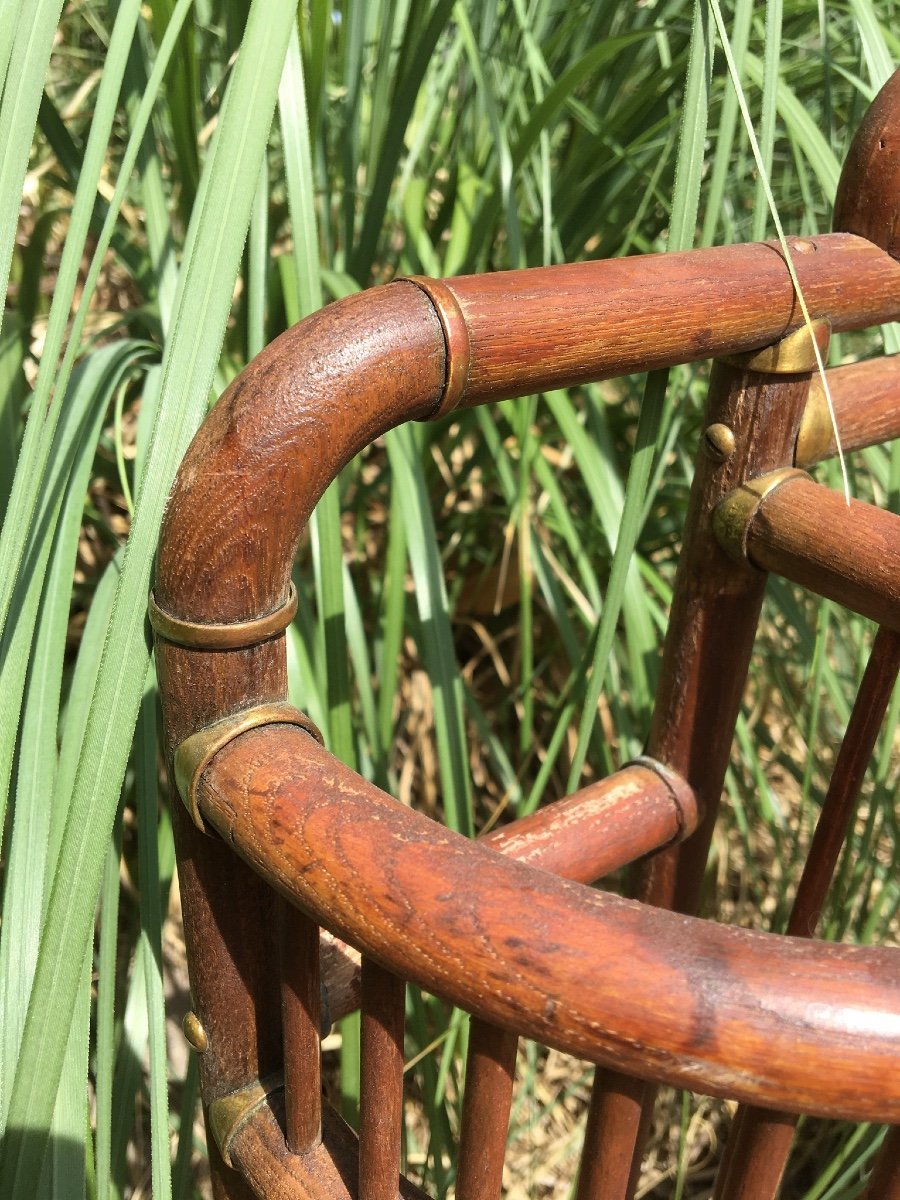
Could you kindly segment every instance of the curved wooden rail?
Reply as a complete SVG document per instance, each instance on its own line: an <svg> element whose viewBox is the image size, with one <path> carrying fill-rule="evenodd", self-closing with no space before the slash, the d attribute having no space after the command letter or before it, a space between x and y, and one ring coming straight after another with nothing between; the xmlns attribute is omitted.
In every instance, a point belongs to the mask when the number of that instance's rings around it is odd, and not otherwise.
<svg viewBox="0 0 900 1200"><path fill-rule="evenodd" d="M319 970L313 917L368 952L372 970L393 969L495 1023L631 1073L785 1110L900 1122L900 966L896 952L812 943L723 928L589 890L460 839L401 807L337 763L300 728L251 729L220 750L200 778L199 813L222 835L210 837L177 808L175 820L193 994L208 1044L200 1063L204 1104L219 1104L281 1068L285 1044L315 1045L319 1024ZM793 375L768 378L764 359L734 360L783 338L803 323L781 248L768 243L439 281L403 280L327 307L275 341L232 383L189 449L171 496L162 535L155 588L157 658L169 751L225 715L283 701L287 688L282 616L296 544L318 499L354 453L400 422L443 415L454 408L703 358L733 356L714 378L718 407L737 417L738 452L720 476L736 488L754 471L787 467L799 432L796 460L807 463L833 452L819 415L806 442L799 418L810 379L808 354ZM840 192L835 234L791 241L792 255L810 313L840 332L900 319L896 138L899 74L858 137ZM271 1115L240 1126L231 1151L248 1150L246 1177L264 1190L275 1186L277 1160L295 1149L314 1164L320 1117L317 1074L301 1080L305 1101L286 1096L286 1142ZM834 376L855 446L896 431L897 363ZM710 806L697 836L686 843L687 875L678 883L677 849L661 855L647 876L645 896L667 906L696 890L715 811ZM741 654L748 651L762 588L746 573L716 619L741 618ZM668 665L671 704L658 708L650 741L664 745L660 760L676 766L660 733L682 688L698 703L684 651ZM281 928L282 944L306 948L281 982L257 947L259 929ZM211 1146L215 1194L245 1200L250 1195ZM708 509L700 507L689 518L698 552L715 554ZM696 596L691 591L675 622L690 643ZM776 428L759 455L747 447L768 413ZM701 807L717 801L718 765L695 795ZM277 1183L287 1197L307 1193L283 1174ZM718 559L706 590L727 589ZM715 457L701 469L717 493ZM726 729L713 757L727 756ZM267 636L244 638L248 622Z"/></svg>
<svg viewBox="0 0 900 1200"><path fill-rule="evenodd" d="M300 730L271 726L245 734L220 752L199 785L201 810L219 832L272 886L387 967L489 1020L567 1052L709 1094L726 1095L776 1107L860 1120L900 1120L900 1074L892 1070L900 1047L900 956L894 951L807 941L744 931L660 910L558 879L453 834L366 783Z"/></svg>
<svg viewBox="0 0 900 1200"><path fill-rule="evenodd" d="M281 604L296 542L317 500L344 464L367 443L402 421L428 417L440 407L446 377L463 375L466 381L459 403L464 406L545 389L754 349L775 341L803 322L778 245L769 243L459 278L439 285L441 294L453 293L468 333L448 350L435 305L416 284L399 282L331 305L278 338L251 363L222 397L187 454L173 492L161 540L155 595L160 607L180 618L232 622L258 617ZM827 317L836 331L865 328L900 317L900 264L866 240L835 234L792 242L795 263L812 317ZM468 352L468 360L458 369L452 355Z"/></svg>

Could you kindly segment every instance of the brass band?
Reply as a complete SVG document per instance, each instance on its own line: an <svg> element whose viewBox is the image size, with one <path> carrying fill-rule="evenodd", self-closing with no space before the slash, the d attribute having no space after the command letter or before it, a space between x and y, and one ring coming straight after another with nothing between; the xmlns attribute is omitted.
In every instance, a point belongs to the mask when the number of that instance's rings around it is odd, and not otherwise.
<svg viewBox="0 0 900 1200"><path fill-rule="evenodd" d="M446 360L444 392L439 407L426 418L432 420L448 414L458 406L464 395L467 386L471 355L469 333L464 314L455 294L446 282L423 276L406 276L396 281L411 283L426 294L434 307L440 322L444 336Z"/></svg>
<svg viewBox="0 0 900 1200"><path fill-rule="evenodd" d="M210 1103L208 1111L209 1127L224 1161L229 1167L233 1167L230 1150L234 1138L245 1123L268 1101L269 1097L284 1089L283 1075L279 1072L262 1080L258 1080L236 1091L217 1098Z"/></svg>
<svg viewBox="0 0 900 1200"><path fill-rule="evenodd" d="M166 641L185 647L212 651L245 648L264 642L282 632L291 622L296 614L298 603L296 589L291 581L286 601L273 611L257 618L233 623L204 623L187 621L173 616L159 607L151 590L149 598L149 618L156 635Z"/></svg>
<svg viewBox="0 0 900 1200"><path fill-rule="evenodd" d="M782 468L745 481L721 500L713 511L713 530L720 545L733 560L740 562L750 561L747 554L747 535L753 520L766 497L779 487L794 479L811 479L807 473L796 468Z"/></svg>
<svg viewBox="0 0 900 1200"><path fill-rule="evenodd" d="M319 742L324 742L321 733L310 719L289 703L283 702L259 705L238 712L201 729L181 742L174 753L174 772L176 787L194 822L201 831L208 832L199 809L197 786L201 776L217 753L238 736L252 729L275 724L289 724L302 728Z"/></svg>
<svg viewBox="0 0 900 1200"><path fill-rule="evenodd" d="M813 339L823 358L827 352L832 323L826 319L818 319L811 322L811 328L804 325L771 344L758 350L740 354L724 356L718 360L740 369L767 374L800 374L815 371L818 366Z"/></svg>

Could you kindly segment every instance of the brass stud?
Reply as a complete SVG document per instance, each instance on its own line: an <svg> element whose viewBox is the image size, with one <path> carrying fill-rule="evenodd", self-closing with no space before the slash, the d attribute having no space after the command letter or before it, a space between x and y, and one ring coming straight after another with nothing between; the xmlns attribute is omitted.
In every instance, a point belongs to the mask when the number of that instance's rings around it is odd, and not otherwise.
<svg viewBox="0 0 900 1200"><path fill-rule="evenodd" d="M206 1053L209 1043L207 1033L196 1013L190 1011L185 1015L182 1025L184 1035L189 1044L200 1054Z"/></svg>
<svg viewBox="0 0 900 1200"><path fill-rule="evenodd" d="M724 462L733 454L735 447L735 437L733 431L726 425L722 423L713 423L704 432L702 444L704 451L709 458L716 462Z"/></svg>

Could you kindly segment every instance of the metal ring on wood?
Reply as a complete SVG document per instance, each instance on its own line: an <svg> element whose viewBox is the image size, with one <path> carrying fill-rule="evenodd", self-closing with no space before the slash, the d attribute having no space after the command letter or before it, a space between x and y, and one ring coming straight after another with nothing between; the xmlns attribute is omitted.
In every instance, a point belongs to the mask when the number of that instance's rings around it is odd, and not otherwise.
<svg viewBox="0 0 900 1200"><path fill-rule="evenodd" d="M322 745L324 740L316 725L304 714L288 702L258 705L238 712L201 729L180 743L174 753L174 773L176 788L197 827L203 832L208 832L200 811L196 793L200 778L218 752L241 734L255 728L277 724L295 725L303 729Z"/></svg>
<svg viewBox="0 0 900 1200"><path fill-rule="evenodd" d="M818 367L813 338L823 358L826 354L831 331L831 322L827 319L812 320L811 326L804 325L768 346L746 353L723 356L719 361L744 370L767 374L801 374L813 371Z"/></svg>
<svg viewBox="0 0 900 1200"><path fill-rule="evenodd" d="M174 616L159 607L151 590L148 606L150 623L158 637L175 644L194 649L214 651L247 648L268 640L282 632L292 621L297 612L298 600L295 586L291 580L287 598L277 609L260 617L240 622L224 623L204 623L187 621Z"/></svg>
<svg viewBox="0 0 900 1200"><path fill-rule="evenodd" d="M209 1105L208 1114L209 1126L224 1161L229 1167L233 1167L230 1150L234 1138L242 1126L268 1101L271 1096L285 1088L283 1074L279 1072L260 1080L256 1080L236 1091L214 1099Z"/></svg>
<svg viewBox="0 0 900 1200"><path fill-rule="evenodd" d="M428 277L415 275L403 277L395 281L411 283L426 294L434 307L441 325L445 343L446 362L444 391L438 408L425 419L432 420L446 415L457 408L465 393L467 384L471 359L470 337L465 317L458 298L446 282Z"/></svg>
<svg viewBox="0 0 900 1200"><path fill-rule="evenodd" d="M781 468L745 481L721 500L713 511L713 530L720 545L733 560L739 562L749 562L747 551L747 537L750 526L764 501L774 490L795 479L805 479L811 481L807 473L797 468Z"/></svg>

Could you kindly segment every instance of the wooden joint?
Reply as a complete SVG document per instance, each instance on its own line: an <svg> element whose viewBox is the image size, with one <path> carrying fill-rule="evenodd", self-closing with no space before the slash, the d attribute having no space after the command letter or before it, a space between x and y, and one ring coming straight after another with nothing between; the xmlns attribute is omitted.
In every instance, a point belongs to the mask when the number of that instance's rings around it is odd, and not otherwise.
<svg viewBox="0 0 900 1200"><path fill-rule="evenodd" d="M823 359L827 349L832 325L826 318L811 321L811 326L804 325L769 345L758 350L722 357L719 361L742 370L768 374L801 374L814 371L817 366L816 346Z"/></svg>
<svg viewBox="0 0 900 1200"><path fill-rule="evenodd" d="M299 726L320 743L325 744L320 731L307 716L288 703L272 703L252 707L228 716L199 730L180 743L174 754L174 774L176 787L196 826L203 832L209 832L200 813L197 791L199 780L218 752L243 733L259 727L278 724Z"/></svg>
<svg viewBox="0 0 900 1200"><path fill-rule="evenodd" d="M713 530L722 549L736 562L750 562L747 550L747 538L749 529L764 500L775 490L794 478L810 479L807 473L796 468L783 468L746 481L723 498L713 511Z"/></svg>
<svg viewBox="0 0 900 1200"><path fill-rule="evenodd" d="M217 1098L210 1103L208 1111L208 1126L224 1161L229 1167L234 1168L230 1152L234 1139L240 1130L253 1115L268 1102L269 1098L284 1089L284 1080L281 1072L260 1080L256 1080L237 1090Z"/></svg>
<svg viewBox="0 0 900 1200"><path fill-rule="evenodd" d="M203 623L184 620L166 612L158 606L152 590L149 599L149 619L157 637L180 646L201 650L216 651L248 648L268 640L284 631L296 615L298 603L296 589L291 581L286 600L274 611L246 621L227 623Z"/></svg>
<svg viewBox="0 0 900 1200"><path fill-rule="evenodd" d="M469 332L464 313L456 295L446 282L419 275L402 277L394 282L407 282L422 290L431 302L439 319L445 343L445 378L443 394L438 407L424 419L433 420L448 414L458 407L466 391L471 360L471 349Z"/></svg>

